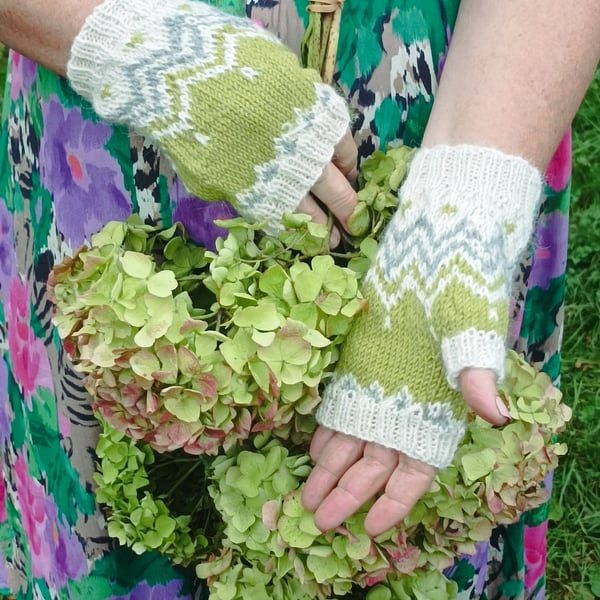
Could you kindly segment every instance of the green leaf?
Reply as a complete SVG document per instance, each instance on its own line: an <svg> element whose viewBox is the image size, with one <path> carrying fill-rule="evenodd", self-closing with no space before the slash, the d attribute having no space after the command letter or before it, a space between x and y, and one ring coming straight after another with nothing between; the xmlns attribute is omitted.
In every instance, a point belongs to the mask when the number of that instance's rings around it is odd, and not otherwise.
<svg viewBox="0 0 600 600"><path fill-rule="evenodd" d="M338 572L338 563L336 557L332 556L328 558L323 558L313 555L309 555L306 560L307 567L314 576L318 583L323 583L335 578Z"/></svg>
<svg viewBox="0 0 600 600"><path fill-rule="evenodd" d="M321 290L323 280L320 274L311 270L305 263L297 263L290 268L290 273L294 286L295 291L299 302L311 302L315 300Z"/></svg>
<svg viewBox="0 0 600 600"><path fill-rule="evenodd" d="M378 250L378 244L376 240L370 237L363 239L360 245L360 251L364 254L367 259L372 262L374 260Z"/></svg>
<svg viewBox="0 0 600 600"><path fill-rule="evenodd" d="M173 272L169 270L165 270L152 275L148 280L148 286L147 288L149 293L161 298L165 298L171 296L173 290L177 289L177 281Z"/></svg>
<svg viewBox="0 0 600 600"><path fill-rule="evenodd" d="M370 554L372 543L371 538L365 534L358 534L355 541L349 541L346 547L347 555L354 560L362 560Z"/></svg>
<svg viewBox="0 0 600 600"><path fill-rule="evenodd" d="M311 344L312 347L317 348L323 348L331 344L331 342L328 338L324 336L318 331L313 329L310 329L304 334L303 339Z"/></svg>
<svg viewBox="0 0 600 600"><path fill-rule="evenodd" d="M193 423L199 420L201 412L201 407L198 399L184 394L182 394L175 398L167 398L164 403L167 410L173 415L185 423Z"/></svg>
<svg viewBox="0 0 600 600"><path fill-rule="evenodd" d="M249 510L245 507L239 507L238 511L232 516L231 523L238 531L243 533L247 531L256 521L256 517L253 512ZM243 493L243 489L239 491Z"/></svg>
<svg viewBox="0 0 600 600"><path fill-rule="evenodd" d="M316 306L313 302L309 303L303 303L292 306L289 315L291 319L302 322L304 324L310 329L317 329L318 313Z"/></svg>
<svg viewBox="0 0 600 600"><path fill-rule="evenodd" d="M358 202L353 212L348 219L348 228L351 235L358 237L365 235L370 227L371 221L369 207L363 202Z"/></svg>
<svg viewBox="0 0 600 600"><path fill-rule="evenodd" d="M161 366L159 360L154 353L147 350L142 350L133 354L130 358L130 366L135 373L148 380L153 380L153 373L160 370Z"/></svg>
<svg viewBox="0 0 600 600"><path fill-rule="evenodd" d="M306 511L303 506L301 502L301 497L298 492L294 492L287 495L284 501L283 508L283 513L288 516L296 519L301 517Z"/></svg>
<svg viewBox="0 0 600 600"><path fill-rule="evenodd" d="M289 280L289 278L285 270L278 264L270 267L259 277L259 289L268 296L279 298L283 298L283 286L285 282Z"/></svg>
<svg viewBox="0 0 600 600"><path fill-rule="evenodd" d="M251 360L247 363L253 378L259 386L263 391L268 393L270 390L270 383L269 370L266 364L258 360Z"/></svg>
<svg viewBox="0 0 600 600"><path fill-rule="evenodd" d="M157 519L155 525L157 533L164 539L172 535L175 529L176 525L176 521L168 515L160 515Z"/></svg>
<svg viewBox="0 0 600 600"><path fill-rule="evenodd" d="M155 318L145 324L134 337L134 340L137 345L143 348L149 348L154 344L156 340L166 334L172 322L172 314L168 314L161 318Z"/></svg>
<svg viewBox="0 0 600 600"><path fill-rule="evenodd" d="M284 515L278 520L278 529L279 533L288 546L292 548L309 548L314 541L314 536L302 531L298 527L298 520Z"/></svg>
<svg viewBox="0 0 600 600"><path fill-rule="evenodd" d="M244 371L244 367L249 360L256 354L257 347L256 343L252 340L250 333L244 329L240 329L231 340L225 341L220 344L219 349L226 361L236 373L242 374Z"/></svg>
<svg viewBox="0 0 600 600"><path fill-rule="evenodd" d="M251 306L237 310L233 317L234 323L239 327L251 327L263 331L272 331L282 326L285 321L284 317L278 313L275 305L270 302L263 302L256 306Z"/></svg>
<svg viewBox="0 0 600 600"><path fill-rule="evenodd" d="M124 272L130 276L139 279L147 279L153 271L153 263L151 259L148 255L136 252L126 251L121 258L121 262Z"/></svg>
<svg viewBox="0 0 600 600"><path fill-rule="evenodd" d="M479 452L462 456L461 463L466 477L467 483L471 483L486 476L493 470L495 463L495 452L491 449L487 448Z"/></svg>
<svg viewBox="0 0 600 600"><path fill-rule="evenodd" d="M329 315L337 315L340 311L342 307L342 300L341 296L337 293L333 292L329 292L321 295L316 301L315 303L318 308L325 313Z"/></svg>
<svg viewBox="0 0 600 600"><path fill-rule="evenodd" d="M312 350L310 343L297 336L286 337L278 333L272 345L266 348L260 347L257 348L257 354L261 360L263 360L276 372L281 372L285 364L300 366L305 366L311 358Z"/></svg>

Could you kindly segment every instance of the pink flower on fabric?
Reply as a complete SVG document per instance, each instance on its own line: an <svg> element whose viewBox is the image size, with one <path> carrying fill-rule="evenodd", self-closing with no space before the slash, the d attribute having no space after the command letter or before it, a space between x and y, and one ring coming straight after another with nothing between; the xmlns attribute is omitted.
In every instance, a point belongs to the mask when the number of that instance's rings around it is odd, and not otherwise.
<svg viewBox="0 0 600 600"><path fill-rule="evenodd" d="M14 102L20 97L25 96L29 91L37 73L37 67L36 63L11 50L10 58L11 68L11 98Z"/></svg>
<svg viewBox="0 0 600 600"><path fill-rule="evenodd" d="M12 364L14 377L21 386L29 409L32 409L31 398L38 386L53 389L51 370L43 341L36 336L30 325L30 299L29 286L17 277L12 280L9 288L6 311L8 334L8 343Z"/></svg>
<svg viewBox="0 0 600 600"><path fill-rule="evenodd" d="M569 130L564 136L550 162L546 172L546 180L550 188L556 192L564 190L567 185L571 175L571 131Z"/></svg>
<svg viewBox="0 0 600 600"><path fill-rule="evenodd" d="M46 516L44 508L44 501L45 493L41 484L29 477L27 462L23 454L19 453L15 462L14 468L16 475L16 492L19 505L23 528L28 541L30 550L33 576L43 578L49 572L50 556L50 548L45 538L44 533L46 526Z"/></svg>
<svg viewBox="0 0 600 600"><path fill-rule="evenodd" d="M547 542L547 535L548 521L534 527L526 526L524 534L525 584L526 589L530 590L534 588L539 580L544 574L546 566Z"/></svg>
<svg viewBox="0 0 600 600"><path fill-rule="evenodd" d="M62 588L71 580L80 578L88 573L87 559L80 541L76 535L72 534L67 524L59 518L58 509L54 501L46 495L44 487L29 475L26 457L19 451L15 464L17 498L20 509L23 528L28 541L33 575L51 582L58 588Z"/></svg>

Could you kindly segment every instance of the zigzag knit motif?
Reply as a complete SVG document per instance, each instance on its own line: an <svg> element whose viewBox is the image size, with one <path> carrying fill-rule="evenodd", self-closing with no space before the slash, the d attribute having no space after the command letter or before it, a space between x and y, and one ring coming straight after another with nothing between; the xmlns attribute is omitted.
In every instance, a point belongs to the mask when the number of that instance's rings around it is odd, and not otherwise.
<svg viewBox="0 0 600 600"><path fill-rule="evenodd" d="M419 150L411 164L407 179L400 192L400 206L385 234L375 260L366 277L363 291L370 309L357 320L346 342L332 383L325 389L317 417L321 425L393 448L438 468L448 465L463 434L467 409L458 391L458 375L466 367L489 368L502 379L508 318L508 299L512 270L530 237L542 189L541 174L524 160L489 149L469 146L441 147Z"/></svg>
<svg viewBox="0 0 600 600"><path fill-rule="evenodd" d="M319 177L335 146L348 127L349 117L345 102L332 88L321 83L317 72L300 68L296 57L271 34L245 19L228 15L204 3L166 0L107 0L90 15L74 42L67 72L74 89L91 102L96 112L107 121L125 124L155 141L169 159L189 191L207 200L228 200L244 215L256 221L266 220L270 229L275 230L284 212L293 210Z"/></svg>

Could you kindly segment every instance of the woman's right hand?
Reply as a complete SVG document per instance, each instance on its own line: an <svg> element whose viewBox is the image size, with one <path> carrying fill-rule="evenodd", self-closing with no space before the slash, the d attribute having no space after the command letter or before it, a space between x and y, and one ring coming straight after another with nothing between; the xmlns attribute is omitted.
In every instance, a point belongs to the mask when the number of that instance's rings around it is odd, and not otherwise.
<svg viewBox="0 0 600 600"><path fill-rule="evenodd" d="M316 223L327 223L328 218L323 206L333 215L346 231L348 231L347 222L357 203L356 193L351 184L357 177L357 149L349 129L335 148L333 159L325 167L321 175L309 192L302 200L296 210L298 212L309 214ZM330 247L335 248L340 242L340 233L335 225L330 235Z"/></svg>

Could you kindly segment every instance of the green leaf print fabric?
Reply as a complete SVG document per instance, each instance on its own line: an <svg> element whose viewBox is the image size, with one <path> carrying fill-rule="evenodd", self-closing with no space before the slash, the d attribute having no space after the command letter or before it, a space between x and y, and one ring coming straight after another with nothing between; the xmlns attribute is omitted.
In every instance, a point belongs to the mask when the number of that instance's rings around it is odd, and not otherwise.
<svg viewBox="0 0 600 600"><path fill-rule="evenodd" d="M101 121L73 91L67 82L15 53L11 54L0 136L0 466L0 595L23 599L137 599L166 600L207 596L201 582L194 580L192 571L175 568L157 554L136 555L108 538L102 508L94 501L94 452L98 431L90 400L62 350L51 322L52 312L44 290L52 266L79 247L108 220L123 219L136 211L148 222L166 225L182 220L195 240L210 246L219 232L212 220L234 215L228 204L203 202L186 191L152 144L124 129ZM431 108L458 9L457 0L345 0L336 79L354 112L353 130L361 158L393 142L418 146ZM538 220L535 242L522 259L511 303L511 344L556 379L558 375L567 228L570 140L566 135L547 172L547 198ZM475 556L460 558L446 574L458 582L460 599L541 599L544 594L546 507L540 508L510 527L498 529L489 542L481 543ZM298 51L306 20L306 0L224 0L213 3L228 11L247 15L275 32L293 49Z"/></svg>

